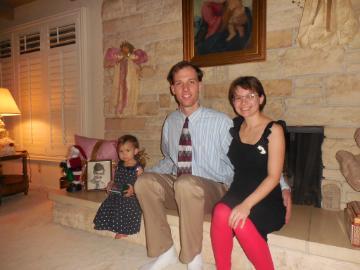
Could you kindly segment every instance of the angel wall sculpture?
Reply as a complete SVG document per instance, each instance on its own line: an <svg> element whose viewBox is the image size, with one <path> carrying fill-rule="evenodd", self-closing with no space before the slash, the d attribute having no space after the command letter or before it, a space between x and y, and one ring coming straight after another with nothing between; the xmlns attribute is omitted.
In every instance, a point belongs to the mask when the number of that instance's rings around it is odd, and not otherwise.
<svg viewBox="0 0 360 270"><path fill-rule="evenodd" d="M114 68L114 73L113 84L111 94L111 102L115 109L115 114L130 115L134 115L137 111L137 102L140 86L141 68L141 64L147 62L148 58L146 52L140 49L136 49L131 43L125 41L121 43L120 48L109 48L106 52L104 62L105 68Z"/></svg>

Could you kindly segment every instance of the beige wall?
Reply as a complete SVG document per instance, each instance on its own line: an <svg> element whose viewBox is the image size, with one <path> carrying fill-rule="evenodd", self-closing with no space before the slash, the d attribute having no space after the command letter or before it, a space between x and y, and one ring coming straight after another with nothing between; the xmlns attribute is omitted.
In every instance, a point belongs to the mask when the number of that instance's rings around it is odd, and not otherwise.
<svg viewBox="0 0 360 270"><path fill-rule="evenodd" d="M323 145L324 181L323 207L332 209L343 208L347 201L360 199L360 194L352 190L341 174L335 156L336 151L343 149L356 153L360 152L352 137L356 127L360 127L360 34L358 33L350 44L326 50L300 48L296 42L297 32L303 10L289 0L267 0L267 61L205 68L205 85L202 95L202 104L232 115L232 111L226 99L228 86L233 79L241 75L255 75L264 83L268 98L268 103L264 111L275 119L285 119L288 125L320 125L325 127L325 140ZM122 41L127 40L148 53L149 59L142 77L137 116L119 117L114 114L114 109L109 103L113 73L112 69L104 70L105 126L105 137L114 138L128 132L137 135L151 157L150 165L162 157L159 146L161 127L166 114L177 106L169 94L169 88L165 78L171 65L182 59L182 32L181 1L175 0L162 1L158 0L128 1L122 0L104 0L103 11L103 48L118 47ZM357 18L360 13L360 1L352 1Z"/></svg>

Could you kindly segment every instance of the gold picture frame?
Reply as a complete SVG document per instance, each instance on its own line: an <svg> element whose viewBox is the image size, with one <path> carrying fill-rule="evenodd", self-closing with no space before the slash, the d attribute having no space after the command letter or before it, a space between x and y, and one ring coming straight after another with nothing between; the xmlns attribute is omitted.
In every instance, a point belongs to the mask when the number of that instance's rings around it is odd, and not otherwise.
<svg viewBox="0 0 360 270"><path fill-rule="evenodd" d="M196 0L182 0L183 34L183 49L184 59L192 62L202 67L233 64L248 62L265 60L266 54L266 0L226 0L223 4L217 2ZM234 7L234 3L242 5L238 7Z"/></svg>

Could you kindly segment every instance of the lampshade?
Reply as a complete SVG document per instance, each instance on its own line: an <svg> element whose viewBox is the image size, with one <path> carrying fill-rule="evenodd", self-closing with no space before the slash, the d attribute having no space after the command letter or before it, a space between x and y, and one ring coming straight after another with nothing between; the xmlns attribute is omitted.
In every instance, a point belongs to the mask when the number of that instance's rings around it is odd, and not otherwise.
<svg viewBox="0 0 360 270"><path fill-rule="evenodd" d="M0 116L8 116L17 115L21 114L21 113L18 107L9 90L5 88L0 88Z"/></svg>

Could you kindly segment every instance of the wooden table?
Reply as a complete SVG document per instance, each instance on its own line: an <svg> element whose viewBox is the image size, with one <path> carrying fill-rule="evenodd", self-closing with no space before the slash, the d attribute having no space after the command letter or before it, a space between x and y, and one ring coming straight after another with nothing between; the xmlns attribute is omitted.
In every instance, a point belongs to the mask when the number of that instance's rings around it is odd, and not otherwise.
<svg viewBox="0 0 360 270"><path fill-rule="evenodd" d="M22 159L22 174L3 174L0 170L0 205L3 196L11 195L22 192L26 195L28 194L29 182L29 178L27 172L27 159L28 155L27 151L16 152L14 155L0 156L0 167L2 162L12 160Z"/></svg>

